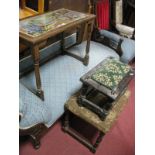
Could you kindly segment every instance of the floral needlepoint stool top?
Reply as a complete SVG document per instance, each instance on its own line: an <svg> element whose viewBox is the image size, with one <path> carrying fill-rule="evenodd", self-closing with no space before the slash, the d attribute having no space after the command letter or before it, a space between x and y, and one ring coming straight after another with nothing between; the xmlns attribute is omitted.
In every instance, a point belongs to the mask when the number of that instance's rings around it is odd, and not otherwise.
<svg viewBox="0 0 155 155"><path fill-rule="evenodd" d="M106 87L110 89L113 89L119 85L119 84L126 75L130 72L131 68L130 66L119 61L114 59L108 59L108 61L99 69L93 74L91 78L100 84L105 86Z"/></svg>
<svg viewBox="0 0 155 155"><path fill-rule="evenodd" d="M108 114L108 112L113 105L114 101L119 99L119 97L123 95L128 85L134 74L134 72L132 68L128 65L121 62L120 61L113 58L106 58L108 59L104 60L91 70L83 76L80 79L83 84L80 95L78 98L78 102L79 106L84 106L91 110L100 116L101 119L104 120ZM107 98L106 100L102 100L102 104L98 105L97 106L96 101L92 100L90 100L90 96L93 97L93 93L96 92Z"/></svg>
<svg viewBox="0 0 155 155"><path fill-rule="evenodd" d="M88 72L83 76L80 79L82 83L86 86L88 86L92 87L102 93L115 100L128 85L134 74L134 70L127 64L120 62L120 61L110 57L105 60L104 60L95 67Z"/></svg>

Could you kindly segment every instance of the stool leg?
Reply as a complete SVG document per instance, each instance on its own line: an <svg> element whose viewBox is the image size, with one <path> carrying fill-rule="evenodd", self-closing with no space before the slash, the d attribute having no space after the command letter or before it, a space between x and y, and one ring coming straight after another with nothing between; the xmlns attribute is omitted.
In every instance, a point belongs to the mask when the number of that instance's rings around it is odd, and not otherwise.
<svg viewBox="0 0 155 155"><path fill-rule="evenodd" d="M63 131L71 135L72 136L87 147L88 147L91 152L95 153L98 146L102 139L104 135L104 133L100 132L98 137L97 138L97 139L94 145L84 138L80 136L75 132L70 129L69 124L69 116L70 112L68 110L65 112L65 116L62 129L63 129Z"/></svg>
<svg viewBox="0 0 155 155"><path fill-rule="evenodd" d="M100 131L99 135L94 145L93 144L94 150L96 150L103 138L104 134L104 133ZM92 151L93 151L93 150L92 149Z"/></svg>
<svg viewBox="0 0 155 155"><path fill-rule="evenodd" d="M86 94L88 89L88 85L84 84L83 84L82 88L81 93L80 95L85 98L86 96Z"/></svg>
<svg viewBox="0 0 155 155"><path fill-rule="evenodd" d="M67 111L66 110L65 115L63 126L64 131L68 131L69 127L69 111Z"/></svg>
<svg viewBox="0 0 155 155"><path fill-rule="evenodd" d="M78 105L81 106L82 106L83 102L82 103L82 98L86 98L87 91L88 89L88 85L84 84L83 84L80 94L80 95L77 100Z"/></svg>

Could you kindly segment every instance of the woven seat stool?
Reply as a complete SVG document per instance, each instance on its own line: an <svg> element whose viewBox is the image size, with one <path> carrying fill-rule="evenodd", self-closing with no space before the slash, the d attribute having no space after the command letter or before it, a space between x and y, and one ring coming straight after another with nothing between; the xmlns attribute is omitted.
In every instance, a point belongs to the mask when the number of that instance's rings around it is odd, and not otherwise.
<svg viewBox="0 0 155 155"><path fill-rule="evenodd" d="M118 117L120 113L123 109L126 104L128 103L128 99L130 95L130 93L127 89L121 96L116 102L116 105L115 103L107 116L104 121L101 120L97 114L86 108L78 105L77 100L77 98L79 94L77 94L71 97L65 105L65 110L66 108L65 114L65 118L64 120L62 129L67 133L68 133L75 138L85 145L85 146L89 148L91 152L95 153L97 148L103 137L111 128L114 124ZM93 144L87 139L85 137L81 136L76 132L74 132L70 126L70 114L71 114L79 118L80 118L94 127L99 131L99 135L97 138L95 143ZM101 99L95 98L95 100L99 100Z"/></svg>
<svg viewBox="0 0 155 155"><path fill-rule="evenodd" d="M83 76L80 79L83 84L80 95L78 98L78 102L79 106L84 106L88 108L100 116L101 120L104 120L112 106L113 101L117 100L127 87L134 74L134 72L132 68L128 65L121 62L120 61L113 58L107 58L100 63ZM103 94L101 95L107 96L107 100L100 105L97 105L94 100L93 102L87 97L92 95L93 90L94 91L98 91L96 92Z"/></svg>

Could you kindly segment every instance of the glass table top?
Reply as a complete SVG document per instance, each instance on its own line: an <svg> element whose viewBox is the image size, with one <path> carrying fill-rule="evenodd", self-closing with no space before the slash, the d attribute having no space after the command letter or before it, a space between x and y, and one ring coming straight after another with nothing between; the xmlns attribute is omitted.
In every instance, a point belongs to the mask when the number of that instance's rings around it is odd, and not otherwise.
<svg viewBox="0 0 155 155"><path fill-rule="evenodd" d="M27 19L21 20L19 23L20 33L22 33L32 37L36 37L48 32L55 29L68 24L79 20L87 17L89 15L87 14L82 13L74 11L73 11L66 9L58 9L60 10L53 11L40 15L33 17L31 17Z"/></svg>

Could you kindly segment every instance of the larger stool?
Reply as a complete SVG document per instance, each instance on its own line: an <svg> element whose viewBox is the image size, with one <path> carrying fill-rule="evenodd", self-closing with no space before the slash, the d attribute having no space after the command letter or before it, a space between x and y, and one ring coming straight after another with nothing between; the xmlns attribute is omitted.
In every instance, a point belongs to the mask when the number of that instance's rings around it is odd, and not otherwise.
<svg viewBox="0 0 155 155"><path fill-rule="evenodd" d="M91 152L95 153L97 148L99 145L103 137L111 128L114 124L118 117L120 113L123 109L126 104L128 103L128 99L130 95L130 93L128 90L116 101L114 102L116 102L103 122L98 115L93 112L90 110L84 107L79 106L77 102L77 96L80 94L77 94L71 97L65 105L66 112L65 113L65 118L63 124L63 130L68 133L72 136L78 140L83 144L90 149ZM72 114L80 118L94 127L99 131L99 135L97 138L95 143L93 144L89 141L85 137L81 136L70 127L70 114ZM97 97L96 100L98 100Z"/></svg>

